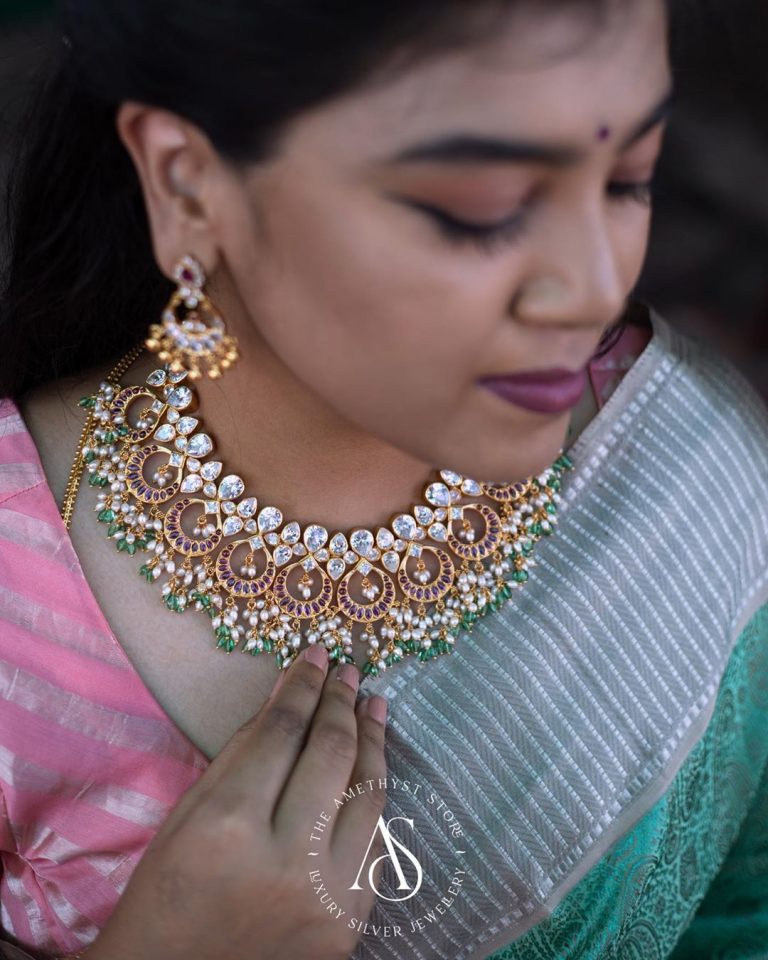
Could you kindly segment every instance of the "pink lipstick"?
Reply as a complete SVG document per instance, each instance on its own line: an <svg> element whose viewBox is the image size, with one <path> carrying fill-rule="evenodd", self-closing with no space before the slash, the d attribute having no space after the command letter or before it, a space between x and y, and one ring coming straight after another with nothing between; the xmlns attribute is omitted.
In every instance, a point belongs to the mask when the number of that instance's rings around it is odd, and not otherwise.
<svg viewBox="0 0 768 960"><path fill-rule="evenodd" d="M540 413L558 413L576 407L587 386L587 367L574 372L563 368L529 371L515 374L481 378L477 382L508 402Z"/></svg>

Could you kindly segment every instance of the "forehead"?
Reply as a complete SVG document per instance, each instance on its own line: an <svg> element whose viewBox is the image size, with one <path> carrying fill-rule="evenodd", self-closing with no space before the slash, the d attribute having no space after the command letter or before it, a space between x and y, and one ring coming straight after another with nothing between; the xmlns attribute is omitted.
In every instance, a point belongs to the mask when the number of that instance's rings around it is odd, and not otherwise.
<svg viewBox="0 0 768 960"><path fill-rule="evenodd" d="M576 2L559 9L513 5L508 15L501 19L492 39L439 55L335 99L302 115L285 150L321 159L323 155L378 158L417 138L442 134L451 129L498 134L524 131L527 136L578 144L594 139L596 127L608 125L620 132L633 126L663 94L669 85L666 34L666 14L664 0L609 0L601 18L596 5Z"/></svg>

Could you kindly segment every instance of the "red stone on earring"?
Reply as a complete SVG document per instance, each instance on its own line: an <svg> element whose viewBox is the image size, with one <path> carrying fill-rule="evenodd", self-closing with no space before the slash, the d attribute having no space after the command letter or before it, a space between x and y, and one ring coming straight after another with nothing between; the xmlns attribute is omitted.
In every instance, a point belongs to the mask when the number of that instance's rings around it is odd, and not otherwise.
<svg viewBox="0 0 768 960"><path fill-rule="evenodd" d="M174 278L181 284L185 284L194 288L199 288L203 286L204 280L204 274L201 266L195 258L190 255L184 255L177 263L174 269Z"/></svg>

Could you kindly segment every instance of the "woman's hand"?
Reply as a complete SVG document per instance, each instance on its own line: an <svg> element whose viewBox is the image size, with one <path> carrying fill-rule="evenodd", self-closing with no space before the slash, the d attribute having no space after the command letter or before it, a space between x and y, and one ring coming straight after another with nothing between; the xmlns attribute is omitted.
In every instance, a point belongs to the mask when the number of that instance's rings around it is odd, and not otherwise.
<svg viewBox="0 0 768 960"><path fill-rule="evenodd" d="M325 649L318 645L325 666L318 667L301 655L280 678L262 709L239 729L201 777L182 798L149 845L107 924L83 957L87 960L292 960L348 960L360 936L346 924L351 916L367 921L376 895L371 889L349 890L386 800L384 753L384 726L371 716L363 699L355 709L356 689L336 679L336 669L329 671ZM317 868L329 893L343 895L344 918L331 917L315 892L308 873ZM309 858L310 834L323 811L329 816L318 858ZM376 790L362 792L335 812L334 801L352 783L371 780ZM374 856L382 849L373 845Z"/></svg>

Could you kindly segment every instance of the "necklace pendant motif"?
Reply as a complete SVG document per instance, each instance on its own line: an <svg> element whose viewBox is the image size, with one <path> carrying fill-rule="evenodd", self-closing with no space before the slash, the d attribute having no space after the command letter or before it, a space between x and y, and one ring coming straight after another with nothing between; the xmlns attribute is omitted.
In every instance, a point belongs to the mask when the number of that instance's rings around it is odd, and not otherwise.
<svg viewBox="0 0 768 960"><path fill-rule="evenodd" d="M233 597L242 598L251 598L259 596L267 592L273 584L276 576L276 566L272 557L264 547L261 538L253 538L249 541L236 541L228 544L223 548L216 561L216 578L221 587ZM263 554L265 563L262 574L250 576L250 569L244 574L238 574L232 569L231 558L236 549L244 544L251 548L247 558L252 563L255 558L254 551ZM259 547L253 546L256 539L261 543Z"/></svg>
<svg viewBox="0 0 768 960"><path fill-rule="evenodd" d="M372 623L381 619L385 616L395 599L395 586L391 577L383 571L372 567L367 561L361 560L355 568L342 579L338 587L337 594L340 611L352 620L358 623ZM351 580L357 575L362 575L363 581L363 590L369 595L365 598L370 602L360 602L353 600L350 591ZM370 583L367 576L373 570L381 582L378 588ZM381 593L380 599L374 599L373 590Z"/></svg>
<svg viewBox="0 0 768 960"><path fill-rule="evenodd" d="M186 557L195 557L210 553L221 541L223 535L219 526L210 523L211 535L200 537L189 536L182 526L182 518L187 509L196 504L200 507L206 507L205 501L184 498L170 507L165 517L164 528L164 535L166 540L176 552ZM203 521L207 515L203 515Z"/></svg>
<svg viewBox="0 0 768 960"><path fill-rule="evenodd" d="M398 583L405 597L418 603L435 603L447 595L452 587L455 577L455 567L449 555L443 550L437 547L423 546L419 543L411 542L398 572ZM428 571L425 561L425 555L434 557L438 565L438 571L434 576ZM417 573L415 579L408 571L408 562L410 558L417 558Z"/></svg>
<svg viewBox="0 0 768 960"><path fill-rule="evenodd" d="M333 598L332 580L310 555L305 559L285 568L277 575L274 592L279 606L291 616L306 619L319 616L327 611ZM289 585L289 578L295 571L303 572L302 578L299 582L303 591L301 599L297 599L291 592ZM313 596L311 592L313 581L308 575L311 571L321 578L320 590Z"/></svg>
<svg viewBox="0 0 768 960"><path fill-rule="evenodd" d="M280 669L288 668L305 644L323 643L332 662L362 662L362 677L375 677L410 655L422 662L452 652L457 636L483 616L500 609L528 579L535 543L554 530L563 472L574 466L564 452L544 473L521 482L484 484L446 469L423 489L424 500L377 529L330 533L319 524L286 523L278 507L260 506L237 474L225 474L223 462L213 459L214 443L193 415L199 401L195 390L183 382L188 374L167 364L151 373L145 385L125 386L104 380L96 394L79 402L93 410L94 420L82 451L90 485L102 488L94 509L119 549L132 555L139 549L150 555L138 572L151 584L166 576L160 590L167 609L180 613L191 607L209 616L218 648L255 654L272 653ZM133 423L130 416L140 404L140 413Z"/></svg>

